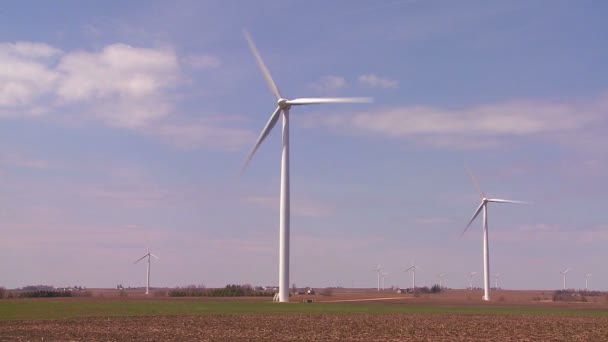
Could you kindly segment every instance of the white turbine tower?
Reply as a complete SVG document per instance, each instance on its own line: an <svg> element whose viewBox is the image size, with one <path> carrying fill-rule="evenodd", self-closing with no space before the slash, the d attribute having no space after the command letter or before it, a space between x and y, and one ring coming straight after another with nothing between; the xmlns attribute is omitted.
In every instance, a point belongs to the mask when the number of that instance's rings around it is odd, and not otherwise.
<svg viewBox="0 0 608 342"><path fill-rule="evenodd" d="M380 275L382 275L382 290L385 290L385 284L386 284L385 280L386 276L390 273L386 272L384 272Z"/></svg>
<svg viewBox="0 0 608 342"><path fill-rule="evenodd" d="M568 268L560 272L563 277L563 290L566 290L567 286L567 282L566 277L567 279L567 273L572 269Z"/></svg>
<svg viewBox="0 0 608 342"><path fill-rule="evenodd" d="M151 263L150 261L150 257L155 257L158 261L159 259L160 258L150 252L149 249L148 249L146 254L139 259L134 262L134 264L135 264L147 257L148 258L147 263L147 267L146 286L146 293L144 294L148 295L149 293L150 273L150 267Z"/></svg>
<svg viewBox="0 0 608 342"><path fill-rule="evenodd" d="M243 170L245 169L259 147L276 124L282 112L283 121L280 197L280 236L279 267L279 302L289 302L289 258L290 210L289 159L289 112L292 106L320 104L345 103L368 103L372 100L368 98L298 98L291 100L282 97L278 89L262 59L250 35L245 31L245 37L254 56L272 92L275 96L277 100L277 107L267 122L254 146L251 150L243 166Z"/></svg>
<svg viewBox="0 0 608 342"><path fill-rule="evenodd" d="M495 279L495 289L499 289L499 282L501 275L500 273L497 273L494 275Z"/></svg>
<svg viewBox="0 0 608 342"><path fill-rule="evenodd" d="M592 277L592 273L587 273L589 274L585 274L585 290L588 291L588 280L591 275Z"/></svg>
<svg viewBox="0 0 608 342"><path fill-rule="evenodd" d="M438 275L439 281L439 285L442 290L443 287L443 277L447 274L445 273L441 273L439 274Z"/></svg>
<svg viewBox="0 0 608 342"><path fill-rule="evenodd" d="M473 276L478 273L476 272L470 272L469 275L469 289L472 290L473 290Z"/></svg>
<svg viewBox="0 0 608 342"><path fill-rule="evenodd" d="M382 274L381 269L381 265L379 264L377 268L371 271L376 272L377 272L378 277L378 281L377 290L380 291L380 284L381 272Z"/></svg>
<svg viewBox="0 0 608 342"><path fill-rule="evenodd" d="M416 286L416 269L422 269L418 266L414 264L416 263L413 261L411 266L405 270L403 271L405 272L412 271L412 288L415 292Z"/></svg>
<svg viewBox="0 0 608 342"><path fill-rule="evenodd" d="M487 219L487 205L489 202L500 203L510 203L525 204L526 202L517 201L501 199L494 199L486 198L476 181L471 172L468 172L473 182L481 197L481 203L466 226L461 236L464 234L481 211L483 211L483 248L484 280L484 293L483 300L488 301L490 300L490 279L489 256L488 228Z"/></svg>

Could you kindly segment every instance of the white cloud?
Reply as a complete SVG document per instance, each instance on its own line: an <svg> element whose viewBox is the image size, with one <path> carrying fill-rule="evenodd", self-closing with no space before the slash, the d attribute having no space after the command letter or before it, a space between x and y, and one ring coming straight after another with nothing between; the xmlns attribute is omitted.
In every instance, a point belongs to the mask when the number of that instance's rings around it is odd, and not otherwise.
<svg viewBox="0 0 608 342"><path fill-rule="evenodd" d="M209 69L217 68L221 66L221 62L219 58L211 55L204 54L202 55L191 55L184 58L183 61L184 64L198 70Z"/></svg>
<svg viewBox="0 0 608 342"><path fill-rule="evenodd" d="M501 144L504 138L516 136L543 139L552 139L559 142L570 143L574 141L577 133L589 140L589 134L582 134L581 132L606 121L605 111L608 107L608 96L602 96L588 102L558 103L535 101L516 101L474 106L462 109L450 109L422 106L405 106L380 109L368 112L348 113L329 113L307 118L308 125L321 125L337 130L360 134L386 136L396 138L407 138L426 145L457 148L481 148Z"/></svg>
<svg viewBox="0 0 608 342"><path fill-rule="evenodd" d="M179 65L175 54L172 50L139 48L121 44L111 44L96 52L63 52L49 45L37 43L20 42L18 43L0 44L0 63L4 66L0 71L0 115L11 115L44 114L52 108L73 104L85 105L90 110L83 110L113 125L131 127L168 114L171 107L165 98L164 90L174 86L179 76Z"/></svg>
<svg viewBox="0 0 608 342"><path fill-rule="evenodd" d="M76 52L65 55L56 69L63 75L56 94L66 101L86 100L96 98L107 98L112 96L127 97L140 97L156 95L163 88L169 87L176 81L179 68L177 57L173 51L141 48L137 48L122 44L114 44L105 47L102 51L96 53L84 52Z"/></svg>
<svg viewBox="0 0 608 342"><path fill-rule="evenodd" d="M53 58L62 52L57 49L45 44L22 42L15 43L0 43L0 64L3 66L0 69L0 107L13 107L26 105L38 97L51 91L57 84L59 77L58 73L52 69Z"/></svg>
<svg viewBox="0 0 608 342"><path fill-rule="evenodd" d="M310 84L309 87L314 90L318 92L331 92L342 88L346 86L346 80L342 77L331 75L327 75L329 76L324 76L315 82Z"/></svg>
<svg viewBox="0 0 608 342"><path fill-rule="evenodd" d="M35 59L52 57L61 54L62 51L47 44L42 43L24 42L17 42L15 43L0 43L0 53L2 54L23 57L30 59Z"/></svg>
<svg viewBox="0 0 608 342"><path fill-rule="evenodd" d="M183 83L180 59L172 49L135 47L123 44L110 44L96 51L71 51L65 52L46 44L25 42L0 44L0 98L0 116L24 117L39 116L51 113L62 113L58 118L72 122L98 120L109 126L128 128L152 135L181 148L216 147L228 149L235 149L254 139L249 131L203 120L176 123L170 116L176 108L169 93ZM220 59L210 55L191 55L182 59L182 63L196 69L213 68L220 66Z"/></svg>
<svg viewBox="0 0 608 342"><path fill-rule="evenodd" d="M358 77L358 82L361 84L372 87L381 88L398 88L398 81L380 77L374 74L365 74Z"/></svg>

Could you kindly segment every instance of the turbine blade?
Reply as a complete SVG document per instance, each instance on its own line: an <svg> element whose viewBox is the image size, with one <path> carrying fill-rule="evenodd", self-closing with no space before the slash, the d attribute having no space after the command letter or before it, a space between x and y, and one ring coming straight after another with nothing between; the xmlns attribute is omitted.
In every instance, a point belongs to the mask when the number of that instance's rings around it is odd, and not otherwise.
<svg viewBox="0 0 608 342"><path fill-rule="evenodd" d="M484 205L484 202L482 202L475 212L470 220L461 234L461 238L463 236L477 216L478 216L482 209Z"/></svg>
<svg viewBox="0 0 608 342"><path fill-rule="evenodd" d="M485 195L481 190L481 189L474 176L470 169L467 166L467 172L479 194L482 199L486 196Z"/></svg>
<svg viewBox="0 0 608 342"><path fill-rule="evenodd" d="M403 271L406 272L407 272L411 269L415 267L416 266L412 266Z"/></svg>
<svg viewBox="0 0 608 342"><path fill-rule="evenodd" d="M150 254L150 255L158 260L160 260L160 258L155 255L151 253Z"/></svg>
<svg viewBox="0 0 608 342"><path fill-rule="evenodd" d="M530 204L529 202L512 200L500 199L488 199L488 202L502 203L506 203L523 204Z"/></svg>
<svg viewBox="0 0 608 342"><path fill-rule="evenodd" d="M281 98L279 91L273 79L262 58L249 33L244 29L244 35L248 43L251 50L255 57L259 67L261 69L262 73L268 84L270 89L277 99Z"/></svg>
<svg viewBox="0 0 608 342"><path fill-rule="evenodd" d="M148 254L146 254L139 259L134 262L134 264L137 263L142 260L148 256Z"/></svg>
<svg viewBox="0 0 608 342"><path fill-rule="evenodd" d="M290 105L300 105L321 104L326 104L349 103L368 103L372 102L372 98L362 97L358 97L354 98L299 98L291 100L287 100L286 103Z"/></svg>
<svg viewBox="0 0 608 342"><path fill-rule="evenodd" d="M281 109L280 107L277 107L273 114L271 116L261 133L256 143L250 152L241 170L243 172L253 157L253 156L263 141L267 136L276 124L280 115Z"/></svg>

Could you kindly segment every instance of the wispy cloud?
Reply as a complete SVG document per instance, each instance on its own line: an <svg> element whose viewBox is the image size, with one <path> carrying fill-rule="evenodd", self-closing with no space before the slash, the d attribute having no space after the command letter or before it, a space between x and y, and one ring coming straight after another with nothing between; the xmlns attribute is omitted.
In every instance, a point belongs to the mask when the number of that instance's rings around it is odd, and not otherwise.
<svg viewBox="0 0 608 342"><path fill-rule="evenodd" d="M557 142L567 144L577 143L573 137L579 136L587 139L600 138L600 134L589 136L589 131L583 135L584 130L608 124L605 113L608 108L608 96L604 95L592 100L568 103L523 100L481 105L458 109L452 109L424 106L408 106L390 107L369 112L347 113L329 113L309 118L308 124L325 126L338 131L356 134L375 135L386 137L410 139L426 145L453 148L484 148L501 144L507 137L524 137L534 139L551 139Z"/></svg>
<svg viewBox="0 0 608 342"><path fill-rule="evenodd" d="M359 76L358 80L359 84L371 87L378 88L384 88L389 89L398 87L399 83L398 81L380 77L373 73L371 74L366 74Z"/></svg>
<svg viewBox="0 0 608 342"><path fill-rule="evenodd" d="M548 243L549 242L574 243L579 244L602 243L608 242L608 228L605 224L601 225L573 227L555 224L537 223L538 224L524 225L508 229L497 230L492 233L492 238L498 241L523 242L540 241Z"/></svg>
<svg viewBox="0 0 608 342"><path fill-rule="evenodd" d="M49 168L50 164L48 160L41 159L28 156L21 153L11 152L4 152L0 151L0 166L11 167L16 167L34 169L43 170Z"/></svg>
<svg viewBox="0 0 608 342"><path fill-rule="evenodd" d="M332 75L328 75L322 77L313 83L309 84L310 88L318 92L333 92L346 86L346 81L343 77Z"/></svg>
<svg viewBox="0 0 608 342"><path fill-rule="evenodd" d="M206 54L201 54L199 55L189 55L182 59L182 63L185 65L198 70L211 69L217 68L221 66L221 60L217 57L212 55Z"/></svg>
<svg viewBox="0 0 608 342"><path fill-rule="evenodd" d="M254 141L255 136L253 132L249 130L237 127L229 126L222 126L201 120L186 122L164 122L148 126L144 129L146 133L158 137L162 140L170 144L183 149L210 148L219 148L227 150L238 150Z"/></svg>
<svg viewBox="0 0 608 342"><path fill-rule="evenodd" d="M326 203L322 203L308 199L294 199L291 209L292 213L297 216L318 218L319 217L325 217L330 216L334 213L335 209L332 205ZM279 197L273 196L251 196L245 198L245 201L251 203L274 209L278 208Z"/></svg>

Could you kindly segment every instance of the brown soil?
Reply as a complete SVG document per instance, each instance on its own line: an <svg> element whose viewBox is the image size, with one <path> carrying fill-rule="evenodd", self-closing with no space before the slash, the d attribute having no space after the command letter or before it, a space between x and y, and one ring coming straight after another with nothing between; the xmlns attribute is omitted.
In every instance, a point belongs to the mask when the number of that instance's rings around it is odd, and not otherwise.
<svg viewBox="0 0 608 342"><path fill-rule="evenodd" d="M175 316L171 317L97 318L42 321L0 321L0 341L405 341L561 341L608 341L608 317L511 316L485 315L305 315L298 314L282 315L257 315Z"/></svg>

